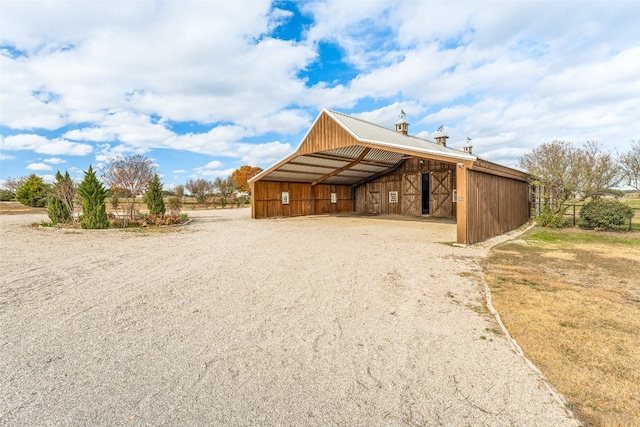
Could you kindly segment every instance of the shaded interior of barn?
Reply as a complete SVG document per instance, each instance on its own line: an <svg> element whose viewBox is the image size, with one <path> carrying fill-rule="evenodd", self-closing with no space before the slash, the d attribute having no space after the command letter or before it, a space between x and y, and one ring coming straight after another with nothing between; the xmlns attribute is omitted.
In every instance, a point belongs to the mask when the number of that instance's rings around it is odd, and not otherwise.
<svg viewBox="0 0 640 427"><path fill-rule="evenodd" d="M317 183L315 181L353 162L352 158L340 157L333 149L334 153L317 153L304 155L292 161L281 171L268 178L281 178L285 181L259 181L255 183L253 197L255 206L254 217L258 218L320 214L345 213L418 215L430 215L436 217L456 217L456 203L454 199L454 191L456 187L456 164L405 156L373 149L356 165ZM284 204L281 196L284 192L288 200ZM352 147L363 151L365 147ZM312 182L299 182L303 180Z"/></svg>

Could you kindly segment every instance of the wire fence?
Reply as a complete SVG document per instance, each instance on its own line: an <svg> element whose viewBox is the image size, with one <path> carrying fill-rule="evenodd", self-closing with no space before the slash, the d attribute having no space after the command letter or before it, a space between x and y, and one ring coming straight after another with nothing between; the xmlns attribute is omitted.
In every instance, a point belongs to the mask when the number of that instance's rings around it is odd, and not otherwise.
<svg viewBox="0 0 640 427"><path fill-rule="evenodd" d="M564 204L562 205L565 209L564 216L568 218L572 221L573 226L576 226L578 222L580 210L582 206L581 204ZM627 229L630 230L633 228L633 224L640 224L640 208L632 208L634 212L634 216L630 218Z"/></svg>

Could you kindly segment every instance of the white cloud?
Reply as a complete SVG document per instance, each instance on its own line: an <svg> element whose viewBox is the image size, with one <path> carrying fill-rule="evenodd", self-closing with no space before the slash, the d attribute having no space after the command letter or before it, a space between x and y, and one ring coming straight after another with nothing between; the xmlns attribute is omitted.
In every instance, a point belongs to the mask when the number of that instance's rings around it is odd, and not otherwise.
<svg viewBox="0 0 640 427"><path fill-rule="evenodd" d="M236 168L228 168L226 169L220 170L204 169L200 171L198 171L201 176L210 177L216 177L225 178L230 175L232 174L235 169Z"/></svg>
<svg viewBox="0 0 640 427"><path fill-rule="evenodd" d="M0 153L0 161L5 160L10 160L15 159L15 156L3 154L4 153Z"/></svg>
<svg viewBox="0 0 640 427"><path fill-rule="evenodd" d="M172 173L178 174L182 174L186 172L186 170L180 169L178 170L173 170Z"/></svg>
<svg viewBox="0 0 640 427"><path fill-rule="evenodd" d="M36 171L45 171L52 170L52 168L50 165L43 163L32 163L28 165L27 165L26 169Z"/></svg>
<svg viewBox="0 0 640 427"><path fill-rule="evenodd" d="M425 110L422 106L414 101L410 101L406 102L395 102L392 104L372 111L354 114L354 116L385 127L395 129L395 122L399 120L399 115L402 110L408 115L404 118L411 124L412 118L421 114Z"/></svg>
<svg viewBox="0 0 640 427"><path fill-rule="evenodd" d="M224 165L223 164L222 162L215 160L208 163L200 169L212 169L219 168Z"/></svg>
<svg viewBox="0 0 640 427"><path fill-rule="evenodd" d="M1 143L3 150L31 150L37 153L52 155L61 155L82 156L91 153L93 149L92 145L71 142L62 138L50 139L39 135L31 134L19 134L1 138Z"/></svg>
<svg viewBox="0 0 640 427"><path fill-rule="evenodd" d="M243 163L246 164L265 167L283 158L287 155L292 153L293 149L290 144L285 144L277 141L267 143L254 145L244 144L238 147L238 153Z"/></svg>
<svg viewBox="0 0 640 427"><path fill-rule="evenodd" d="M637 4L627 1L591 2L400 2L388 0L365 2L330 1L297 3L315 21L299 41L273 40L267 32L291 19L291 13L274 8L271 1L248 2L125 2L114 8L107 2L3 2L1 67L3 76L1 125L17 130L18 134L1 138L3 151L29 150L52 156L91 154L96 146L96 162L102 163L115 154L151 153L158 149L185 151L265 166L293 151L286 138L305 131L320 108L355 109L355 115L391 128L401 107L409 114L412 133L428 136L443 123L454 146L469 136L477 143L476 152L505 159L553 138L601 140L611 148L640 136L638 95L640 91L640 47L637 39L628 36L637 32ZM348 81L328 77L309 89L298 75L317 58L319 42L339 43L356 77ZM38 136L33 129L62 130L59 138ZM198 123L191 134L178 131L175 122ZM171 164L170 169L192 169ZM11 52L12 45L25 54Z"/></svg>
<svg viewBox="0 0 640 427"><path fill-rule="evenodd" d="M66 163L66 160L59 158L53 157L51 158L46 159L42 160L46 163L51 164L57 164Z"/></svg>

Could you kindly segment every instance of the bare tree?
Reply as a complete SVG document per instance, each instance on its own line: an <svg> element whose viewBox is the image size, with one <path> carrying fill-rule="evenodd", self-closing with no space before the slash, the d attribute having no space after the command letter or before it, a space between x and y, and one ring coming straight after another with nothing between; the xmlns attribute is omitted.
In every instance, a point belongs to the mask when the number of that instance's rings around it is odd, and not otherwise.
<svg viewBox="0 0 640 427"><path fill-rule="evenodd" d="M135 201L136 197L145 193L151 181L156 173L156 167L150 159L141 155L132 155L134 156L117 157L110 160L103 174L103 179L114 192L123 190L126 194L129 204L129 217L133 220L135 209Z"/></svg>
<svg viewBox="0 0 640 427"><path fill-rule="evenodd" d="M578 188L579 192L578 196L582 198L596 198L602 196L609 190L620 182L618 165L616 160L610 152L602 152L600 144L596 141L592 140L584 144L582 148L578 152L578 165L579 179Z"/></svg>
<svg viewBox="0 0 640 427"><path fill-rule="evenodd" d="M191 195L195 196L198 203L204 203L209 195L213 192L214 186L211 182L202 178L194 179L189 179L186 184L185 187Z"/></svg>
<svg viewBox="0 0 640 427"><path fill-rule="evenodd" d="M15 195L18 189L19 188L27 181L28 177L27 176L24 176L15 178L8 177L3 185L7 188Z"/></svg>
<svg viewBox="0 0 640 427"><path fill-rule="evenodd" d="M185 186L183 185L176 185L174 189L174 192L175 196L180 198L181 200L184 196L185 190Z"/></svg>
<svg viewBox="0 0 640 427"><path fill-rule="evenodd" d="M525 155L519 159L519 166L526 170L532 177L530 183L537 188L543 210L548 209L554 214L560 213L563 204L577 193L580 181L579 160L580 156L579 151L570 143L562 141L555 140L551 142L542 144L530 153Z"/></svg>
<svg viewBox="0 0 640 427"><path fill-rule="evenodd" d="M631 186L640 192L640 140L635 141L631 140L631 147L629 151L619 155L619 161L621 169L621 178L627 182Z"/></svg>

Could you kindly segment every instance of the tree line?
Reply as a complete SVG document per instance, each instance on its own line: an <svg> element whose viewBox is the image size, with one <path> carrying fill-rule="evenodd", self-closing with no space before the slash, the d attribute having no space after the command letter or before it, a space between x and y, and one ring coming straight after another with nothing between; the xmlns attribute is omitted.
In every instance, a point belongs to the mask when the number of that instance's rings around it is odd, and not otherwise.
<svg viewBox="0 0 640 427"><path fill-rule="evenodd" d="M124 213L128 220L120 223L129 224L139 219L140 215L135 208L136 198L142 196L150 214L144 218L145 223L163 224L178 222L186 189L199 203L203 203L211 196L218 195L222 206L225 206L236 192L250 193L249 180L263 169L247 165L238 168L230 176L209 181L204 179L190 179L183 185L177 186L165 203L163 185L158 175L157 166L147 157L139 155L113 157L102 171L100 180L91 165L80 183L76 183L66 171L64 175L58 171L52 184L48 184L40 177L34 174L24 177L8 179L4 184L9 190L2 190L0 200L8 200L15 199L25 205L35 207L46 207L52 224L80 222L81 228L107 228L116 215L122 198L126 199ZM111 196L111 205L116 214L106 214L106 199ZM82 215L75 216L75 208L80 203Z"/></svg>

